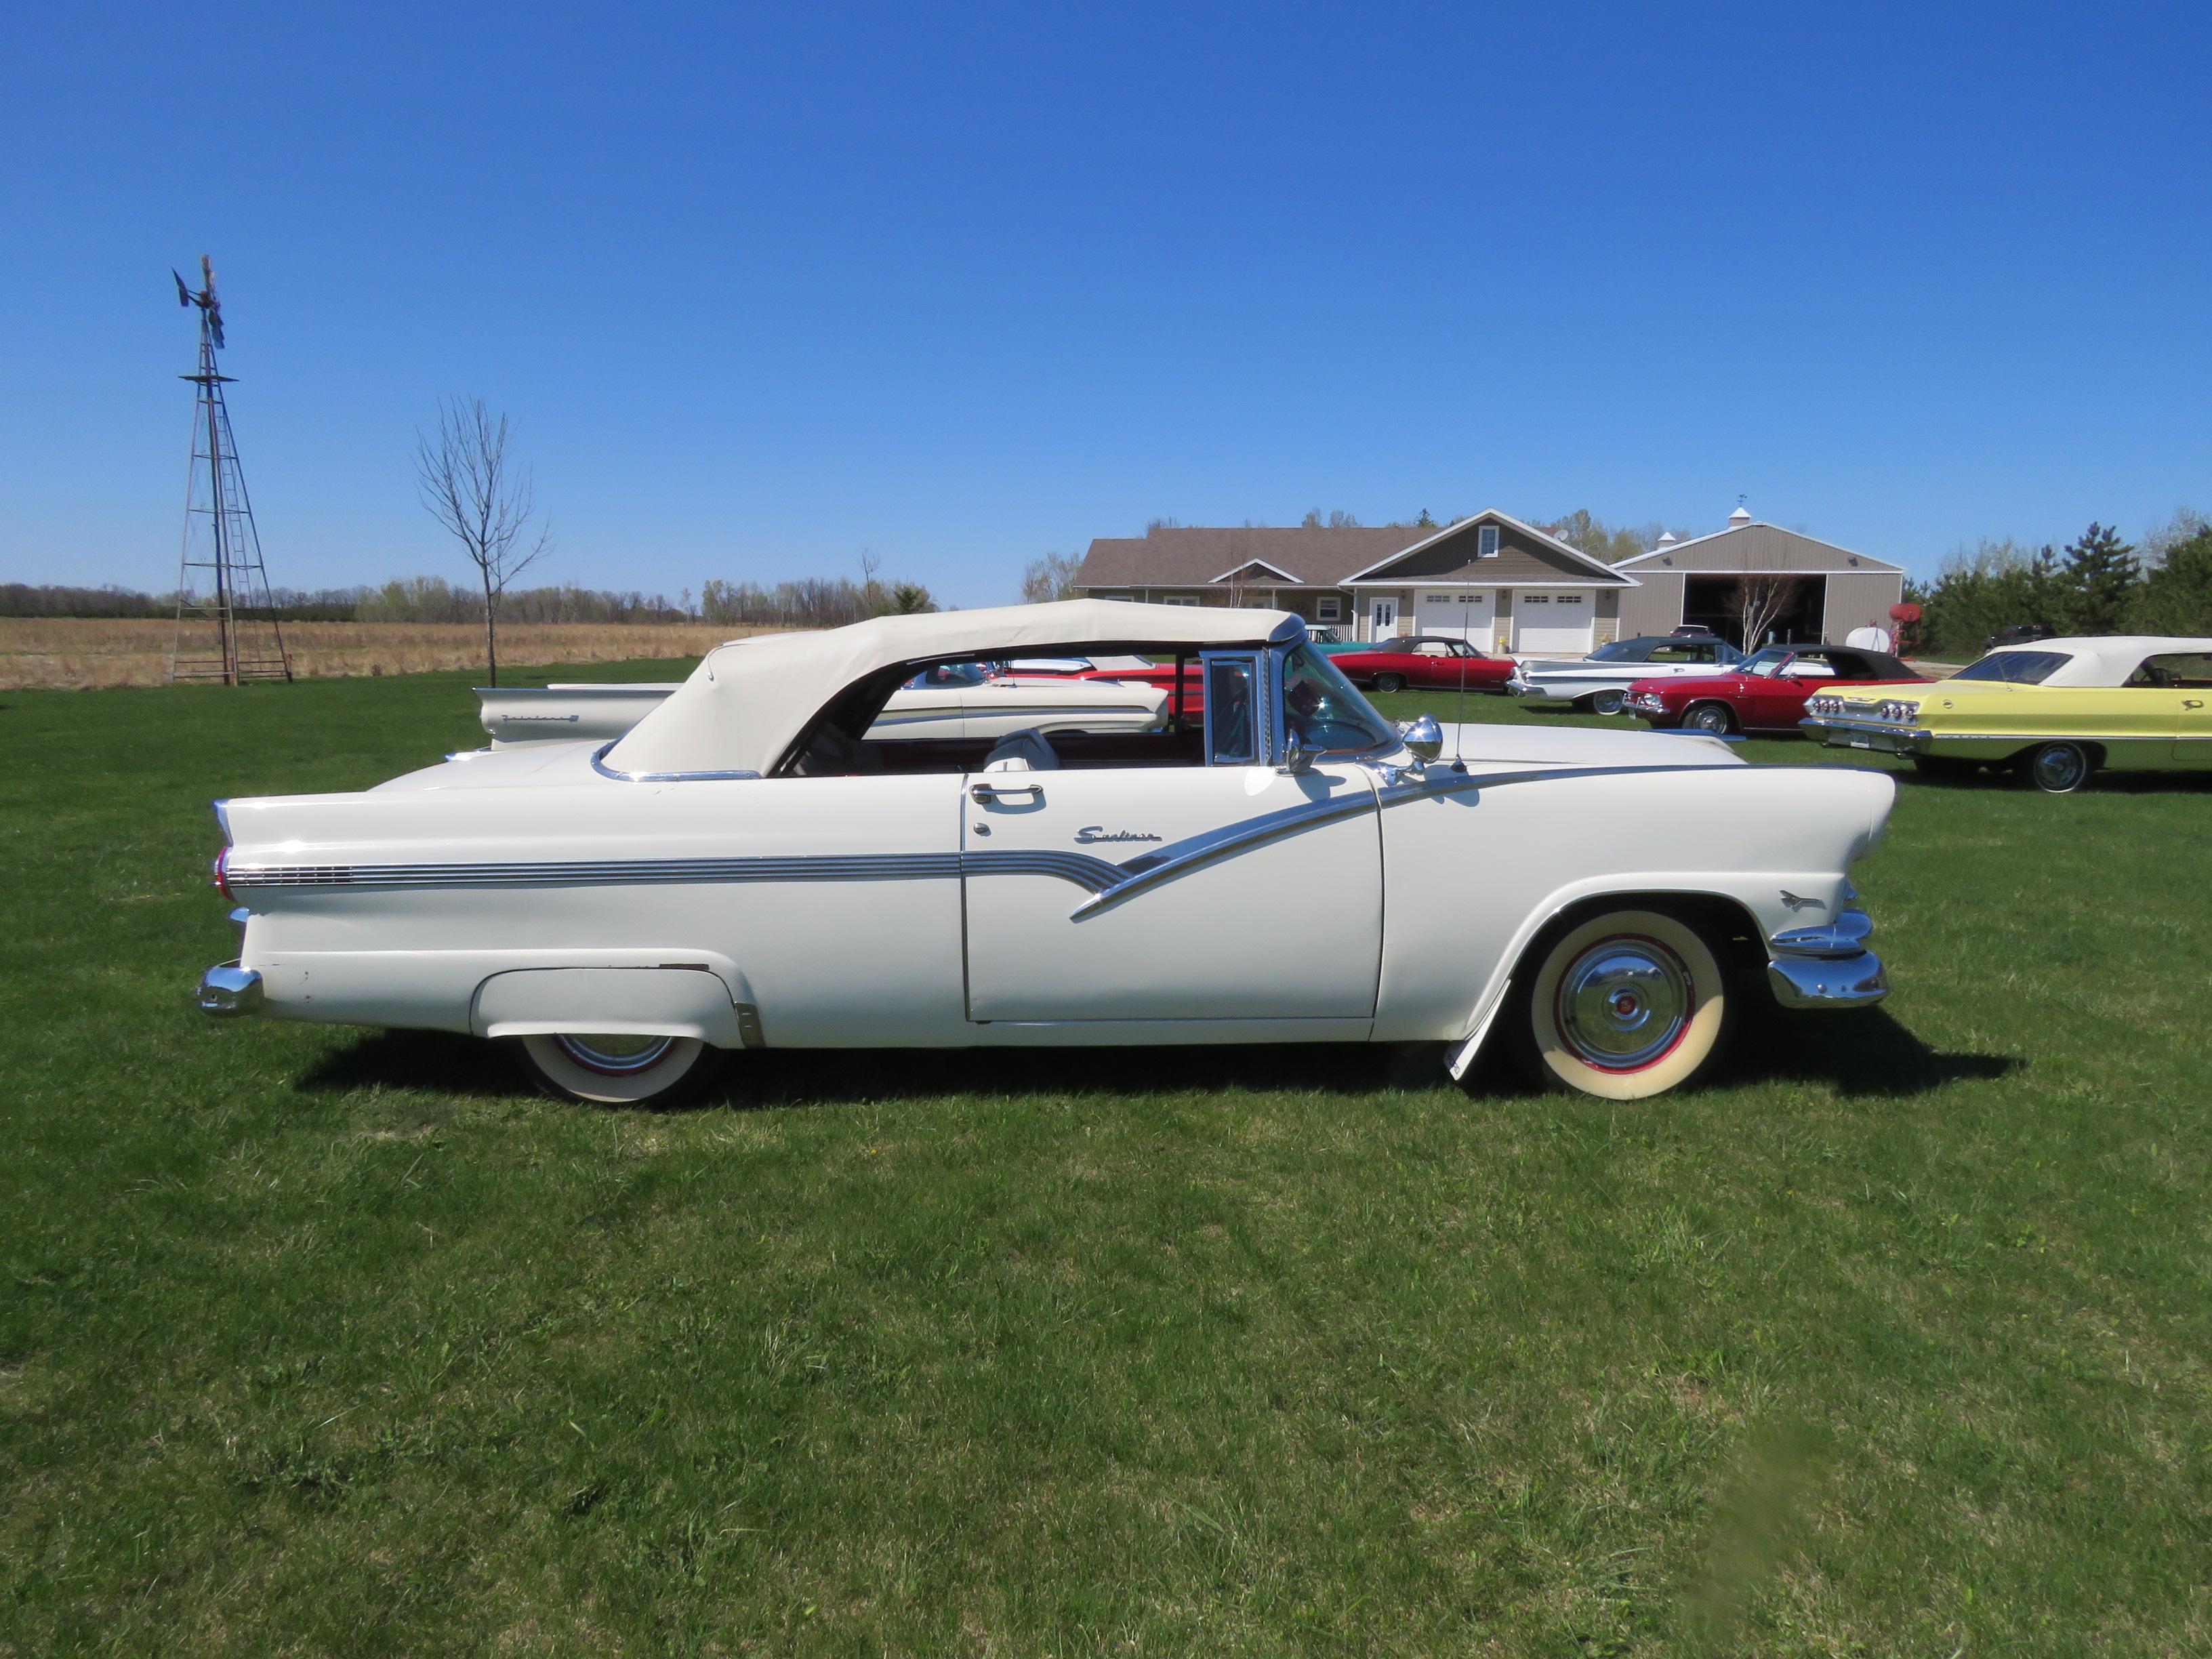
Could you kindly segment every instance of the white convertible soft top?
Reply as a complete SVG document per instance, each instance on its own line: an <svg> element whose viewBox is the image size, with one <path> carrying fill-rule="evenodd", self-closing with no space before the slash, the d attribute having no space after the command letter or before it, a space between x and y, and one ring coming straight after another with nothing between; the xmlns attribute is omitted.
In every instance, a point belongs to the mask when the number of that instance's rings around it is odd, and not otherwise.
<svg viewBox="0 0 2212 1659"><path fill-rule="evenodd" d="M923 659L1091 654L1091 647L1222 646L1289 641L1304 636L1302 619L1281 611L1168 606L1085 599L915 616L880 617L830 630L733 641L711 651L686 681L614 744L603 758L605 769L633 776L767 771L830 699L863 678L884 667Z"/></svg>
<svg viewBox="0 0 2212 1659"><path fill-rule="evenodd" d="M2120 687L2149 655L2212 653L2212 639L2172 636L2061 636L2059 637L1999 647L1986 654L1992 657L2033 653L2063 654L2069 659L2039 683L2048 687Z"/></svg>

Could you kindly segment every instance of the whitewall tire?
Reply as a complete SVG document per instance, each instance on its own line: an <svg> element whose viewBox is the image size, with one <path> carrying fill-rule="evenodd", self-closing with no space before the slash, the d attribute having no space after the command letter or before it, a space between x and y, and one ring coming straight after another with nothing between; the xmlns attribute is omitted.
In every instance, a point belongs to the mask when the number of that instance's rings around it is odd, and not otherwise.
<svg viewBox="0 0 2212 1659"><path fill-rule="evenodd" d="M1606 690L1594 693L1588 701L1590 712L1601 715L1616 715L1622 712L1625 703L1626 693L1619 690Z"/></svg>
<svg viewBox="0 0 2212 1659"><path fill-rule="evenodd" d="M1514 1047L1523 1070L1540 1086L1620 1101L1648 1098L1688 1083L1707 1069L1723 1050L1732 1022L1732 1003L1722 958L1705 933L1674 915L1653 909L1624 908L1590 917L1539 945L1523 996L1512 1012Z"/></svg>
<svg viewBox="0 0 2212 1659"><path fill-rule="evenodd" d="M1726 704L1712 702L1694 704L1683 717L1682 725L1686 729L1716 736L1726 736L1731 733L1735 725L1735 718Z"/></svg>
<svg viewBox="0 0 2212 1659"><path fill-rule="evenodd" d="M724 1053L696 1038L565 1034L526 1036L514 1045L524 1069L544 1091L557 1098L589 1103L611 1105L666 1104L684 1097L710 1080L720 1069Z"/></svg>

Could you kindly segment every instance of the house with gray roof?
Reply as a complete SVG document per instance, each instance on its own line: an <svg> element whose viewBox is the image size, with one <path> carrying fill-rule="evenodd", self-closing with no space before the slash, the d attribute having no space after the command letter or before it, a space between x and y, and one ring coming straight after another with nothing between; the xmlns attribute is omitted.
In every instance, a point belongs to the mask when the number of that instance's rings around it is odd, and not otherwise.
<svg viewBox="0 0 2212 1659"><path fill-rule="evenodd" d="M1291 611L1359 641L1419 635L1464 639L1486 652L1572 654L1627 636L1668 633L1692 624L1744 644L1773 641L1841 641L1856 628L1893 628L1889 608L1899 602L1905 580L1901 567L1771 524L1756 522L1740 507L1724 529L1700 538L1674 539L1612 566L1495 508L1442 527L1154 528L1143 537L1094 539L1073 584L1090 597L1183 605L1250 605ZM1760 641L1742 642L1737 608L1747 579L1784 589L1784 605Z"/></svg>
<svg viewBox="0 0 2212 1659"><path fill-rule="evenodd" d="M1463 639L1491 651L1578 652L1620 636L1621 598L1638 580L1519 520L1492 509L1441 527L1155 528L1141 538L1095 539L1076 575L1074 587L1090 597L1187 605L1255 605L1288 610L1362 641L1418 635Z"/></svg>

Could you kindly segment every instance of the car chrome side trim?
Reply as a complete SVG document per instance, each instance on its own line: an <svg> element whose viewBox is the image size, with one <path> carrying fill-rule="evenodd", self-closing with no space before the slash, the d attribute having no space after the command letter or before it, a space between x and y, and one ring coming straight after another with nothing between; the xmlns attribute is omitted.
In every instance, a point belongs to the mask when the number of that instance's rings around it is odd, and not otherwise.
<svg viewBox="0 0 2212 1659"><path fill-rule="evenodd" d="M1875 927L1871 918L1864 910L1853 908L1843 910L1829 923L1786 930L1772 936L1769 946L1776 955L1812 958L1844 958L1862 954Z"/></svg>
<svg viewBox="0 0 2212 1659"><path fill-rule="evenodd" d="M229 872L233 886L298 888L506 887L560 884L592 885L668 883L913 879L959 875L960 854L844 855L392 865L267 866L233 866Z"/></svg>
<svg viewBox="0 0 2212 1659"><path fill-rule="evenodd" d="M698 771L691 772L627 772L609 767L605 763L605 756L623 739L617 737L593 751L590 760L593 769L601 775L613 781L626 782L662 782L705 781L754 781L763 775L756 770Z"/></svg>

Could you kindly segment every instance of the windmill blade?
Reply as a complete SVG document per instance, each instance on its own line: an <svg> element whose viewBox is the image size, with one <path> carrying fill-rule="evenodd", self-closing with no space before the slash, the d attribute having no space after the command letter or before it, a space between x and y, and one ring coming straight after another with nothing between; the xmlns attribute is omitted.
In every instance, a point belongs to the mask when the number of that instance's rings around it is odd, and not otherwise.
<svg viewBox="0 0 2212 1659"><path fill-rule="evenodd" d="M208 255L203 254L200 258L204 286L204 298L211 302L215 296L215 287L210 259Z"/></svg>
<svg viewBox="0 0 2212 1659"><path fill-rule="evenodd" d="M210 327L213 345L218 349L222 349L226 344L222 319L219 303L210 301L207 305L205 314Z"/></svg>
<svg viewBox="0 0 2212 1659"><path fill-rule="evenodd" d="M184 279L172 269L172 274L177 288L179 307L189 307L193 301L193 297Z"/></svg>

